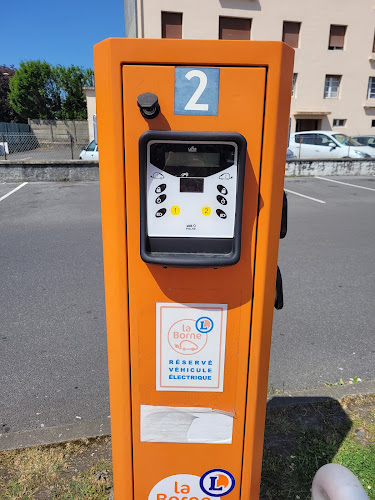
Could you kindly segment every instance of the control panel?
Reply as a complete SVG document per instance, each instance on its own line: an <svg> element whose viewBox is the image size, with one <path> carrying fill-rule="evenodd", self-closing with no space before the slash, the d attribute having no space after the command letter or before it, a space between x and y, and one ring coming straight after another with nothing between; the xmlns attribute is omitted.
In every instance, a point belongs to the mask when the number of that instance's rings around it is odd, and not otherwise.
<svg viewBox="0 0 375 500"><path fill-rule="evenodd" d="M234 133L162 132L148 131L140 138L141 226L141 257L147 262L184 266L193 266L230 265L238 261L240 248L240 228L241 224L244 169L246 157L246 141L240 134Z"/></svg>

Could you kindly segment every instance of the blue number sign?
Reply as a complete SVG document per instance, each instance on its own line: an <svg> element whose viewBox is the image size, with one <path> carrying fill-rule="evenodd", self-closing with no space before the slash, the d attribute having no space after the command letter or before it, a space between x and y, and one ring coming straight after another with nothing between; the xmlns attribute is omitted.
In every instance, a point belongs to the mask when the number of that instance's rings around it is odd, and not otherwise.
<svg viewBox="0 0 375 500"><path fill-rule="evenodd" d="M174 113L177 115L197 115L218 116L219 87L220 69L215 68L175 67L175 96Z"/></svg>

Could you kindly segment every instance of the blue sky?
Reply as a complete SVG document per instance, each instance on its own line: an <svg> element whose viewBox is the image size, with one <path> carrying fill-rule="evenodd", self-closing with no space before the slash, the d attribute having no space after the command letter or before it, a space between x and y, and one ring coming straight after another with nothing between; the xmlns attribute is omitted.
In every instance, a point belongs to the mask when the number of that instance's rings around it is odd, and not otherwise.
<svg viewBox="0 0 375 500"><path fill-rule="evenodd" d="M93 45L102 40L109 37L125 37L124 8L124 0L65 0L57 2L52 0L10 0L5 2L1 9L0 42L0 64L19 66L20 61L42 59L54 65L61 64L66 66L75 65L93 68Z"/></svg>

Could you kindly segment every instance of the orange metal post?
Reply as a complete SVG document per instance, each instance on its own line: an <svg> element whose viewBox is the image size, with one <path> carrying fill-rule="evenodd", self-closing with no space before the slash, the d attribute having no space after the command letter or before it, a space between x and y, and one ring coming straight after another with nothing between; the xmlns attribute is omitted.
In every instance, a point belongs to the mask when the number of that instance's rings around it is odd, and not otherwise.
<svg viewBox="0 0 375 500"><path fill-rule="evenodd" d="M198 499L184 491L166 492L151 498L150 491L163 479L180 473L201 477L208 470L218 468L230 472L235 479L235 487L222 498L247 500L259 497L268 372L284 174L293 63L293 50L281 42L109 39L95 46L95 80L97 105L103 233L114 478L116 499L155 500ZM145 263L140 256L140 204L138 140L149 129L156 130L213 132L237 132L247 139L247 149L242 224L241 258L236 265L216 268L174 268ZM156 390L156 303L201 304L228 304L224 372L223 392ZM169 407L196 407L220 410L233 416L232 444L159 442L141 442L141 405ZM176 66L220 68L219 110L217 116L174 115L174 72ZM138 110L137 95L150 91L159 97L161 114L153 120L145 120ZM202 492L201 500L211 499Z"/></svg>

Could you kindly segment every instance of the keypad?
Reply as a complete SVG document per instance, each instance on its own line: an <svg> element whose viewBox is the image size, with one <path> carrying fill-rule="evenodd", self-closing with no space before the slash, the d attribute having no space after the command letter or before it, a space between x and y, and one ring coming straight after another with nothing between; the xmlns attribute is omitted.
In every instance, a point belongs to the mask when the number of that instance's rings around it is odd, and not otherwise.
<svg viewBox="0 0 375 500"><path fill-rule="evenodd" d="M228 191L226 187L222 185L217 185L217 190L223 195L227 195L228 193Z"/></svg>
<svg viewBox="0 0 375 500"><path fill-rule="evenodd" d="M160 204L165 201L166 197L166 195L164 194L162 194L156 198L155 202L156 204Z"/></svg>
<svg viewBox="0 0 375 500"><path fill-rule="evenodd" d="M159 218L165 215L166 211L167 211L166 208L162 208L155 213L155 217Z"/></svg>
<svg viewBox="0 0 375 500"><path fill-rule="evenodd" d="M217 209L216 212L216 213L221 219L225 219L227 218L227 214L222 210L221 209Z"/></svg>
<svg viewBox="0 0 375 500"><path fill-rule="evenodd" d="M218 195L217 198L218 202L222 205L227 205L227 201L225 197L220 195Z"/></svg>

